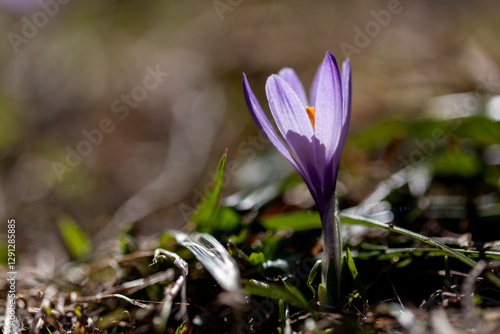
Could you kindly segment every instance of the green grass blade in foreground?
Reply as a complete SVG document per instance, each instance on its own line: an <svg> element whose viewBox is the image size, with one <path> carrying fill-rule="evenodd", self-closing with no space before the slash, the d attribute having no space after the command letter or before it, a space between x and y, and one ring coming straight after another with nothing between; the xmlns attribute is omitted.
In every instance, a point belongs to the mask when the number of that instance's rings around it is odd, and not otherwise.
<svg viewBox="0 0 500 334"><path fill-rule="evenodd" d="M349 215L341 214L341 222L345 224L351 224L362 225L372 227L376 227L386 229L418 240L422 242L430 245L435 247L439 249L450 256L454 257L468 265L474 267L477 262L462 254L455 251L451 248L442 243L417 233L404 229L400 227L379 222L375 220L368 218L353 215Z"/></svg>
<svg viewBox="0 0 500 334"><path fill-rule="evenodd" d="M287 229L291 229L295 231L300 231L314 229L322 229L321 220L318 212L311 212L297 211L299 212L294 212L277 215L269 217L261 217L260 219L261 225L265 228L269 230Z"/></svg>
<svg viewBox="0 0 500 334"><path fill-rule="evenodd" d="M296 297L300 302L301 304L306 305L307 305L307 301L301 292L295 286L288 284L280 276L280 279L284 286L286 290Z"/></svg>
<svg viewBox="0 0 500 334"><path fill-rule="evenodd" d="M368 297L365 286L362 282L358 272L353 258L350 251L349 247L347 247L347 264L350 272L352 276L358 291L362 299L363 304L366 308L368 305Z"/></svg>
<svg viewBox="0 0 500 334"><path fill-rule="evenodd" d="M395 248L364 252L355 255L354 258L363 260L373 258L380 260L384 260L391 259L395 257L401 258L427 256L446 256L448 254L439 249L433 248L419 248L411 247L409 248ZM453 251L466 255L474 260L483 257L487 259L498 260L500 259L500 251L476 251L453 248Z"/></svg>
<svg viewBox="0 0 500 334"><path fill-rule="evenodd" d="M286 314L284 302L281 298L279 301L279 312L280 324L279 333L284 333L285 326L286 320Z"/></svg>
<svg viewBox="0 0 500 334"><path fill-rule="evenodd" d="M433 239L411 231L395 226L379 222L375 220L363 217L353 215L341 214L341 223L362 225L372 227L377 227L389 230L413 238L437 248L446 254L455 258L472 267L476 266L477 262L460 252L456 251L442 243ZM491 272L486 272L485 276L500 289L500 278Z"/></svg>
<svg viewBox="0 0 500 334"><path fill-rule="evenodd" d="M190 221L196 225L198 231L210 233L217 227L215 226L218 209L219 198L223 183L223 175L225 163L227 155L227 148L218 165L217 170L210 186L197 206L193 214L190 218Z"/></svg>
<svg viewBox="0 0 500 334"><path fill-rule="evenodd" d="M91 243L89 239L84 232L73 219L68 216L61 216L58 221L58 227L65 244L71 256L76 259L82 259L90 255L91 249Z"/></svg>
<svg viewBox="0 0 500 334"><path fill-rule="evenodd" d="M304 310L311 312L314 316L315 314L311 307L308 304L305 298L298 289L289 285L285 286L280 286L273 284L269 284L259 281L252 279L250 280L242 279L243 287L244 291L249 294L277 300L281 299L285 302L289 304Z"/></svg>
<svg viewBox="0 0 500 334"><path fill-rule="evenodd" d="M318 271L321 267L322 261L321 259L318 259L311 270L307 280L307 285L312 292L313 296L313 299L316 298L316 290L312 287L312 283L314 280Z"/></svg>

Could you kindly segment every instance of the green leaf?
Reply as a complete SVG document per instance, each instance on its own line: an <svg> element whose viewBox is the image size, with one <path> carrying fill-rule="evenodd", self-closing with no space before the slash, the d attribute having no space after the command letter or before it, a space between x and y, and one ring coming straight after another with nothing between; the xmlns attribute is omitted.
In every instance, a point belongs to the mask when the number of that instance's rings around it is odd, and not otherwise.
<svg viewBox="0 0 500 334"><path fill-rule="evenodd" d="M268 231L264 235L260 241L261 242L251 246L251 253L250 257L244 253L241 249L238 249L235 244L231 247L237 251L238 256L247 262L253 265L260 264L266 261L274 258L276 253L280 246L280 241L284 239L286 236L273 234L272 232Z"/></svg>
<svg viewBox="0 0 500 334"><path fill-rule="evenodd" d="M259 265L265 262L266 260L264 253L260 252L256 253L251 253L249 257L248 258L248 262L253 265Z"/></svg>
<svg viewBox="0 0 500 334"><path fill-rule="evenodd" d="M322 259L319 260L317 260L310 273L308 277L307 284L307 285L312 292L313 295L313 299L316 298L316 291L312 286L312 282L313 282L315 278L319 268L321 268Z"/></svg>
<svg viewBox="0 0 500 334"><path fill-rule="evenodd" d="M403 259L420 257L441 256L445 257L447 253L437 248L423 248L419 247L417 248L411 247L409 248L395 248L376 250L357 254L354 258L362 260L372 259L381 260L386 260L396 258ZM500 251L480 251L468 250L452 248L453 251L462 254L466 255L472 259L482 259L480 258L500 260Z"/></svg>
<svg viewBox="0 0 500 334"><path fill-rule="evenodd" d="M263 252L267 260L269 260L273 259L280 246L281 241L286 237L284 236L275 234L269 231L268 231L261 240L262 244L260 248L262 252Z"/></svg>
<svg viewBox="0 0 500 334"><path fill-rule="evenodd" d="M300 291L293 287L285 286L280 286L273 284L268 284L260 281L254 280L242 280L243 285L243 289L249 294L255 295L276 300L280 300L281 299L285 302L301 309L313 312L312 308L308 304L306 300L300 292Z"/></svg>
<svg viewBox="0 0 500 334"><path fill-rule="evenodd" d="M247 238L249 234L249 233L248 229L243 229L236 235L232 235L227 239L231 239L229 240L236 245L244 242Z"/></svg>
<svg viewBox="0 0 500 334"><path fill-rule="evenodd" d="M282 282L286 290L294 296L300 303L300 304L309 306L306 299L300 291L300 290L295 287L295 286L288 284L281 278L281 282Z"/></svg>
<svg viewBox="0 0 500 334"><path fill-rule="evenodd" d="M366 291L365 285L362 282L356 267L355 264L354 260L351 254L349 247L347 247L347 262L349 270L350 271L353 278L358 291L361 295L362 301L365 306L365 308L368 304L368 297Z"/></svg>
<svg viewBox="0 0 500 334"><path fill-rule="evenodd" d="M344 224L354 224L381 228L385 229L410 237L437 248L446 254L459 260L471 267L476 267L477 262L463 254L463 252L459 252L438 241L420 234L413 232L391 224L382 223L373 219L354 215L342 214L341 212L341 222ZM485 275L490 281L500 288L500 278L491 272L487 272Z"/></svg>
<svg viewBox="0 0 500 334"><path fill-rule="evenodd" d="M2 242L0 245L0 265L2 265L6 267L8 266L8 248L7 244L3 244L4 240L2 240Z"/></svg>
<svg viewBox="0 0 500 334"><path fill-rule="evenodd" d="M411 257L409 257L405 259L401 261L400 261L396 264L396 268L401 269L399 268L403 268L409 265L413 262L413 258Z"/></svg>
<svg viewBox="0 0 500 334"><path fill-rule="evenodd" d="M137 225L134 223L124 229L120 234L117 239L117 246L119 253L123 255L128 254L135 252L138 248L136 235L137 233Z"/></svg>
<svg viewBox="0 0 500 334"><path fill-rule="evenodd" d="M225 163L227 155L227 148L218 165L218 167L211 184L198 205L190 219L190 221L196 225L196 230L200 232L212 233L216 228L219 198L223 183L223 176Z"/></svg>
<svg viewBox="0 0 500 334"><path fill-rule="evenodd" d="M78 305L79 306L75 306L73 310L76 316L80 319L81 319L83 315L82 312L82 306Z"/></svg>
<svg viewBox="0 0 500 334"><path fill-rule="evenodd" d="M498 144L498 138L500 138L500 122L495 121L487 118L483 116L476 116L463 119L461 124L455 131L457 136L463 138L467 138L471 140L476 144L484 147L490 145Z"/></svg>
<svg viewBox="0 0 500 334"><path fill-rule="evenodd" d="M264 253L260 252L254 252L250 254L250 256L247 255L242 251L238 249L238 256L244 260L245 261L252 265L260 265L267 261L266 260Z"/></svg>
<svg viewBox="0 0 500 334"><path fill-rule="evenodd" d="M192 325L186 321L183 321L177 328L175 334L185 334L192 333L193 331Z"/></svg>
<svg viewBox="0 0 500 334"><path fill-rule="evenodd" d="M218 211L215 221L216 221L216 225L214 228L219 231L228 232L233 231L239 227L241 222L241 216L233 208L229 207L221 207Z"/></svg>
<svg viewBox="0 0 500 334"><path fill-rule="evenodd" d="M344 224L351 224L362 225L372 227L376 227L385 229L413 238L422 242L433 246L439 249L445 253L455 258L472 267L476 266L476 261L473 260L466 256L461 253L454 250L444 244L433 239L411 231L404 229L400 227L389 224L383 223L369 218L352 215L341 214L341 222Z"/></svg>
<svg viewBox="0 0 500 334"><path fill-rule="evenodd" d="M58 227L64 242L71 256L76 259L82 259L90 255L91 249L91 242L81 228L70 217L66 216L61 216L58 221Z"/></svg>
<svg viewBox="0 0 500 334"><path fill-rule="evenodd" d="M299 211L297 212L287 213L270 217L264 217L260 218L260 222L262 226L268 230L289 229L296 231L300 231L314 229L321 229L321 220L318 212L309 212Z"/></svg>
<svg viewBox="0 0 500 334"><path fill-rule="evenodd" d="M407 131L407 123L395 118L388 118L363 129L363 130L352 135L350 142L357 147L363 149L368 150L386 146L395 139L406 135Z"/></svg>
<svg viewBox="0 0 500 334"><path fill-rule="evenodd" d="M280 277L280 279L284 286L286 290L290 292L292 294L303 304L307 304L307 301L301 292L295 286L288 284Z"/></svg>
<svg viewBox="0 0 500 334"><path fill-rule="evenodd" d="M7 95L3 95L0 98L0 103L1 107L0 112L0 149L4 150L14 143L20 138L22 137L24 128L22 118L22 113L16 112L12 112L15 110L15 106L7 99L3 97Z"/></svg>
<svg viewBox="0 0 500 334"><path fill-rule="evenodd" d="M327 268L326 281L323 281L323 277L322 280L321 289L318 289L318 296L321 303L325 305L336 305L340 302L341 298L341 291L336 288L340 287L339 280L342 278L337 276L333 262L333 258L330 258L329 264ZM322 260L322 266L324 266L324 262ZM343 266L343 262L341 266Z"/></svg>
<svg viewBox="0 0 500 334"><path fill-rule="evenodd" d="M327 290L327 289L324 284L320 283L318 287L318 299L323 303L327 305L332 305L333 303L331 299L330 295Z"/></svg>
<svg viewBox="0 0 500 334"><path fill-rule="evenodd" d="M466 152L458 146L449 147L444 154L434 159L434 169L436 174L447 175L458 175L466 178L481 174L481 162L479 157L473 152Z"/></svg>
<svg viewBox="0 0 500 334"><path fill-rule="evenodd" d="M284 332L284 330L286 322L286 314L285 307L283 299L280 299L279 302L279 308L280 326L281 332Z"/></svg>

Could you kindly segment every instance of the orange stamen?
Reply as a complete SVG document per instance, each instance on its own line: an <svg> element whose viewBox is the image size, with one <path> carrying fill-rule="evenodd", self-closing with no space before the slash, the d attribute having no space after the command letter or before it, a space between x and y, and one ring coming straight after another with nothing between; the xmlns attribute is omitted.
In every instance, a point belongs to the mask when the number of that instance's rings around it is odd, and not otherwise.
<svg viewBox="0 0 500 334"><path fill-rule="evenodd" d="M315 108L313 107L305 107L306 111L308 115L313 128L314 131L315 120L314 122L315 112Z"/></svg>

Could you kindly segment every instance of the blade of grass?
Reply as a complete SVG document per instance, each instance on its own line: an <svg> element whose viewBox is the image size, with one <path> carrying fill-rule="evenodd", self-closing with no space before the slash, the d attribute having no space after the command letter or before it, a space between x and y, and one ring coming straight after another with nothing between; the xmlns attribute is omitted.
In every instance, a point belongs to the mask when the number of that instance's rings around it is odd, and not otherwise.
<svg viewBox="0 0 500 334"><path fill-rule="evenodd" d="M280 276L280 279L284 286L286 290L297 298L297 300L299 300L301 304L307 305L307 301L301 292L294 286L287 284Z"/></svg>
<svg viewBox="0 0 500 334"><path fill-rule="evenodd" d="M210 186L197 206L194 212L190 218L190 221L196 225L199 232L204 232L211 233L216 228L215 221L218 211L218 206L221 189L222 189L224 168L227 155L227 148L218 164L217 169Z"/></svg>
<svg viewBox="0 0 500 334"><path fill-rule="evenodd" d="M475 267L476 262L463 254L455 251L451 248L442 243L422 235L402 228L391 224L382 223L372 219L358 216L352 215L341 214L341 219L342 223L346 224L350 224L363 225L365 226L382 228L388 230L413 238L422 242L430 245L439 249L448 255L453 257L472 267Z"/></svg>
<svg viewBox="0 0 500 334"><path fill-rule="evenodd" d="M58 221L58 227L65 244L71 256L76 259L82 259L90 255L91 249L91 244L90 240L82 229L78 225L73 219L68 216L61 216Z"/></svg>
<svg viewBox="0 0 500 334"><path fill-rule="evenodd" d="M353 278L358 291L360 293L365 310L368 306L368 298L365 286L361 280L361 279L358 272L353 258L350 251L349 247L347 247L347 264Z"/></svg>
<svg viewBox="0 0 500 334"><path fill-rule="evenodd" d="M286 320L285 307L283 299L280 299L279 302L279 308L280 326L280 333L284 333L285 326Z"/></svg>
<svg viewBox="0 0 500 334"><path fill-rule="evenodd" d="M444 252L446 254L455 258L472 267L476 266L477 262L463 254L454 250L442 243L417 233L389 224L382 223L375 220L363 217L352 215L341 214L341 222L348 224L354 224L382 228L413 238L437 248ZM500 278L492 273L488 272L485 275L491 282L500 287Z"/></svg>
<svg viewBox="0 0 500 334"><path fill-rule="evenodd" d="M272 217L261 217L260 220L261 225L268 230L289 229L296 231L300 231L314 229L322 229L321 220L318 212L311 212L297 211L299 212L294 212L271 216Z"/></svg>
<svg viewBox="0 0 500 334"><path fill-rule="evenodd" d="M320 259L321 260L317 260L310 273L308 277L307 284L307 285L312 292L313 296L313 299L317 298L316 297L316 290L313 288L311 283L313 282L315 278L319 268L321 268L322 260Z"/></svg>
<svg viewBox="0 0 500 334"><path fill-rule="evenodd" d="M309 305L306 300L300 292L300 291L295 288L291 290L295 292L291 292L290 287L279 286L274 284L269 284L259 281L252 279L250 280L242 279L243 289L249 294L255 295L276 300L282 299L285 302L289 304L304 310L311 312L313 316L315 315L314 311Z"/></svg>
<svg viewBox="0 0 500 334"><path fill-rule="evenodd" d="M390 249L378 250L373 251L360 253L352 257L358 259L366 259L375 258L379 260L390 259L397 257L402 258L412 256L412 257L429 256L447 256L447 254L440 249L432 248L394 248ZM485 252L451 248L456 252L464 254L473 259L477 259L481 257L488 259L492 259L496 260L500 259L500 252L496 251L485 251Z"/></svg>

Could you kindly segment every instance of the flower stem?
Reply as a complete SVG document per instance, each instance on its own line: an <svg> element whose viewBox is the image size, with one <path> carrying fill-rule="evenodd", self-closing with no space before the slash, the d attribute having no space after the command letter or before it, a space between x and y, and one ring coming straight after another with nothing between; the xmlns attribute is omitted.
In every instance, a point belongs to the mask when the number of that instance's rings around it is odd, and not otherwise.
<svg viewBox="0 0 500 334"><path fill-rule="evenodd" d="M335 194L331 200L322 218L323 237L324 245L322 264L322 284L325 289L326 287L326 295L321 296L321 301L329 305L340 303L340 298L342 258L342 244L340 220L338 208L338 204Z"/></svg>

